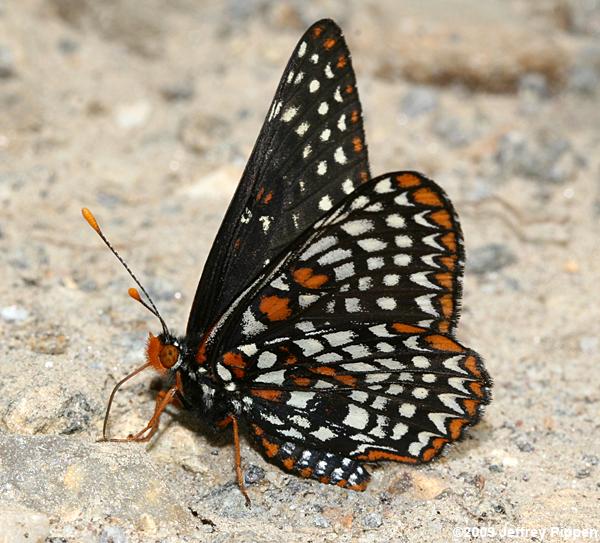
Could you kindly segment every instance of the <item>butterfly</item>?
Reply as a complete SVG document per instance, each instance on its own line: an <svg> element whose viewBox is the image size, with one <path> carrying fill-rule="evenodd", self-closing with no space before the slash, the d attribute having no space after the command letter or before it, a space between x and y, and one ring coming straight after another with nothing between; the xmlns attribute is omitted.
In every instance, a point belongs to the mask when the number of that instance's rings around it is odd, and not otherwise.
<svg viewBox="0 0 600 543"><path fill-rule="evenodd" d="M490 402L491 380L479 355L456 339L465 255L458 217L443 189L423 175L407 170L371 178L360 104L350 54L339 27L329 19L313 24L300 39L285 69L257 141L210 252L199 283L184 336L173 336L144 288L109 243L91 212L85 208L82 214L120 260L143 293L134 287L128 292L161 321L162 333L149 336L145 364L117 384L110 397L103 434L105 440L108 414L116 390L129 378L151 366L167 379L168 388L158 394L154 414L144 429L124 441L147 441L157 431L160 415L170 403L185 407L216 428L233 427L237 481L246 499L240 450L240 430L245 429L265 458L291 474L354 490L365 490L370 478L364 463L386 460L415 464L432 460L480 419L483 407Z"/></svg>

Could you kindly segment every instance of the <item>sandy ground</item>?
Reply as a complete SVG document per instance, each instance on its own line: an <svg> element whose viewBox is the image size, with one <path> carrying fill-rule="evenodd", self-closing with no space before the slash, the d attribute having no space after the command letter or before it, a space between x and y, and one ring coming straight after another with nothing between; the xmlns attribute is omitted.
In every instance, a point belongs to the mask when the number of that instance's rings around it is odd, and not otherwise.
<svg viewBox="0 0 600 543"><path fill-rule="evenodd" d="M310 2L225 1L26 0L0 3L0 541L100 542L155 541L506 541L504 529L548 530L515 534L513 541L600 541L600 369L600 307L598 299L600 188L600 2L469 0ZM114 382L141 362L145 337L157 324L125 295L131 282L81 219L80 206L92 207L112 240L147 285L173 329L183 330L203 262L255 139L285 62L304 28L322 16L334 17L346 32L360 88L373 173L414 168L438 180L451 196L462 218L468 256L460 338L483 354L495 382L494 397L483 422L442 460L418 469L390 463L375 468L368 491L358 494L291 477L265 462L246 440L241 445L253 507L247 510L234 482L232 436L207 436L186 416L175 411L166 416L160 434L149 447L98 443L107 396ZM151 412L157 382L142 376L116 397L111 432L121 436L144 425ZM591 534L549 530L595 529Z"/></svg>

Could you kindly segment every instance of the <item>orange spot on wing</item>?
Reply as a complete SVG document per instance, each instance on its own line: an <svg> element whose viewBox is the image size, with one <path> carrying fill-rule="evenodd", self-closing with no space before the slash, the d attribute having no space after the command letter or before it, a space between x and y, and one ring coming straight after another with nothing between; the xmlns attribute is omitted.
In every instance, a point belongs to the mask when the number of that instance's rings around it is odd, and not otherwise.
<svg viewBox="0 0 600 543"><path fill-rule="evenodd" d="M255 200L258 202L262 197L264 193L264 187L261 187L259 191L256 196Z"/></svg>
<svg viewBox="0 0 600 543"><path fill-rule="evenodd" d="M246 363L241 354L232 352L228 352L223 355L223 364L231 369L234 376L238 379L244 378L245 374Z"/></svg>
<svg viewBox="0 0 600 543"><path fill-rule="evenodd" d="M425 330L424 328L416 326L403 323L394 323L392 326L393 329L400 333L415 333L424 332Z"/></svg>
<svg viewBox="0 0 600 543"><path fill-rule="evenodd" d="M223 356L223 364L229 367L242 368L246 368L246 362L243 357L240 353L226 352Z"/></svg>
<svg viewBox="0 0 600 543"><path fill-rule="evenodd" d="M352 85L347 85L345 88L345 93L347 94L351 94L353 92L354 88Z"/></svg>
<svg viewBox="0 0 600 543"><path fill-rule="evenodd" d="M421 184L421 180L413 174L402 174L397 176L396 177L396 181L399 186L403 188L418 186Z"/></svg>
<svg viewBox="0 0 600 543"><path fill-rule="evenodd" d="M313 29L313 34L315 37L319 37L322 33L323 32L323 28L319 26L318 26Z"/></svg>
<svg viewBox="0 0 600 543"><path fill-rule="evenodd" d="M259 307L260 311L271 321L279 321L284 320L290 317L293 311L289 307L290 298L284 298L273 295L271 296L266 296L262 298Z"/></svg>
<svg viewBox="0 0 600 543"><path fill-rule="evenodd" d="M324 284L329 280L329 276L322 274L314 274L314 270L310 268L297 268L293 273L294 280L300 285L310 289L315 289L320 287Z"/></svg>
<svg viewBox="0 0 600 543"><path fill-rule="evenodd" d="M270 192L264 197L263 201L265 204L269 204L273 197L273 193L271 192Z"/></svg>
<svg viewBox="0 0 600 543"><path fill-rule="evenodd" d="M336 375L337 372L336 372L335 368L330 367L326 366L320 366L316 367L310 368L310 372L311 371L318 374L331 376Z"/></svg>
<svg viewBox="0 0 600 543"><path fill-rule="evenodd" d="M345 67L347 63L347 60L345 56L344 55L340 55L338 59L337 65L336 63L337 68L341 69Z"/></svg>
<svg viewBox="0 0 600 543"><path fill-rule="evenodd" d="M286 358L285 362L285 365L292 365L296 364L298 359L297 358L295 355L290 355Z"/></svg>
<svg viewBox="0 0 600 543"><path fill-rule="evenodd" d="M361 171L360 174L360 179L361 183L364 183L368 181L369 180L369 176L367 172L365 171Z"/></svg>
<svg viewBox="0 0 600 543"><path fill-rule="evenodd" d="M322 476L318 479L321 483L325 484L329 484L331 481L330 477L326 476Z"/></svg>
<svg viewBox="0 0 600 543"><path fill-rule="evenodd" d="M449 425L450 434L453 441L459 438L462 432L463 427L469 422L465 419L453 419Z"/></svg>
<svg viewBox="0 0 600 543"><path fill-rule="evenodd" d="M360 137L356 137L352 140L354 152L356 153L360 153L363 149L363 145L362 141Z"/></svg>
<svg viewBox="0 0 600 543"><path fill-rule="evenodd" d="M463 405L470 416L475 416L477 412L477 406L478 406L480 402L476 400L470 399L466 399L464 400L463 401Z"/></svg>
<svg viewBox="0 0 600 543"><path fill-rule="evenodd" d="M444 444L448 442L448 440L444 438L435 438L432 443L432 447L424 451L422 457L425 462L429 461L439 453Z"/></svg>
<svg viewBox="0 0 600 543"><path fill-rule="evenodd" d="M311 384L312 380L310 378L306 377L294 377L293 380L294 384L300 387L307 387Z"/></svg>
<svg viewBox="0 0 600 543"><path fill-rule="evenodd" d="M376 450L371 450L366 453L356 457L357 460L369 461L373 461L388 460L401 462L406 463L417 463L417 459L412 457L396 454L388 451Z"/></svg>
<svg viewBox="0 0 600 543"><path fill-rule="evenodd" d="M467 370L473 375L476 377L481 377L481 373L477 366L477 360L475 356L471 355L469 355L465 361L464 365Z"/></svg>
<svg viewBox="0 0 600 543"><path fill-rule="evenodd" d="M358 484L345 486L347 488L351 490L361 492L367 489L368 481L364 481Z"/></svg>
<svg viewBox="0 0 600 543"><path fill-rule="evenodd" d="M358 382L357 378L351 375L336 375L335 378L336 380L345 385L352 387L356 386L357 382Z"/></svg>
<svg viewBox="0 0 600 543"><path fill-rule="evenodd" d="M452 285L452 275L448 272L443 272L445 273L439 273L434 275L435 279L439 285L445 288L450 289L451 289Z"/></svg>
<svg viewBox="0 0 600 543"><path fill-rule="evenodd" d="M479 398L483 397L482 383L478 382L470 382L469 387L474 394Z"/></svg>
<svg viewBox="0 0 600 543"><path fill-rule="evenodd" d="M413 199L418 203L424 205L435 207L439 207L443 206L443 202L435 192L431 189L427 187L423 187L414 191L412 194Z"/></svg>
<svg viewBox="0 0 600 543"><path fill-rule="evenodd" d="M279 402L283 399L283 394L281 391L270 389L251 389L250 391L251 395L264 399L268 401Z"/></svg>
<svg viewBox="0 0 600 543"><path fill-rule="evenodd" d="M359 120L360 116L359 111L357 110L353 110L351 114L351 121L352 123L356 123Z"/></svg>
<svg viewBox="0 0 600 543"><path fill-rule="evenodd" d="M443 315L448 319L452 314L454 306L452 294L445 294L440 297L439 300L441 307Z"/></svg>
<svg viewBox="0 0 600 543"><path fill-rule="evenodd" d="M277 443L270 442L267 438L263 437L261 441L266 455L271 458L277 455L280 449L279 445L275 444Z"/></svg>
<svg viewBox="0 0 600 543"><path fill-rule="evenodd" d="M448 332L450 325L450 323L446 320L442 320L444 321L440 321L438 325L438 329L439 331L444 333Z"/></svg>
<svg viewBox="0 0 600 543"><path fill-rule="evenodd" d="M430 214L429 217L435 222L441 226L448 229L452 229L452 222L451 217L449 212L445 210L440 210Z"/></svg>
<svg viewBox="0 0 600 543"><path fill-rule="evenodd" d="M425 337L425 341L433 348L437 350L443 351L458 352L463 352L464 348L454 341L446 336L434 334Z"/></svg>
<svg viewBox="0 0 600 543"><path fill-rule="evenodd" d="M440 261L448 270L453 271L455 268L457 257L454 255L449 255L440 258Z"/></svg>
<svg viewBox="0 0 600 543"><path fill-rule="evenodd" d="M313 472L313 469L309 467L307 467L300 470L299 473L300 476L306 478L310 478Z"/></svg>
<svg viewBox="0 0 600 543"><path fill-rule="evenodd" d="M456 252L457 245L456 242L456 235L452 232L448 232L448 233L443 236L442 235L441 241L446 247L449 251L453 253Z"/></svg>
<svg viewBox="0 0 600 543"><path fill-rule="evenodd" d="M290 457L288 457L282 461L283 466L288 470L292 470L295 464L295 462L294 458Z"/></svg>
<svg viewBox="0 0 600 543"><path fill-rule="evenodd" d="M323 46L326 50L330 50L335 45L336 41L336 40L332 38L328 38L328 39L324 41Z"/></svg>
<svg viewBox="0 0 600 543"><path fill-rule="evenodd" d="M264 430L255 424L252 425L254 433L258 436L262 436L264 434Z"/></svg>
<svg viewBox="0 0 600 543"><path fill-rule="evenodd" d="M200 365L204 364L205 363L207 358L206 353L206 342L203 341L200 345L197 352L195 357L195 361Z"/></svg>

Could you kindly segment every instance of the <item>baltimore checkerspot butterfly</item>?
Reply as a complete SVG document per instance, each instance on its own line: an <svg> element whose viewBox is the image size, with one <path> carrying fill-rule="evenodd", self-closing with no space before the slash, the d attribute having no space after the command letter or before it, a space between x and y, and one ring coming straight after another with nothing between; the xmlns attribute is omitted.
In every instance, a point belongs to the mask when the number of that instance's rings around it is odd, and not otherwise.
<svg viewBox="0 0 600 543"><path fill-rule="evenodd" d="M125 380L151 366L167 379L168 389L158 395L154 414L144 429L124 441L146 441L156 432L161 413L171 402L189 408L217 428L233 427L238 484L246 497L240 458L239 430L244 427L266 458L292 474L355 490L364 490L370 477L363 463L388 459L413 464L430 461L480 419L483 406L489 402L491 381L478 354L457 341L454 335L459 316L464 256L462 236L457 215L443 189L419 173L403 171L371 178L359 99L350 54L338 25L325 19L312 25L299 41L284 72L253 151L209 255L193 302L185 336L172 335L148 294L108 242L90 211L83 209L84 217L122 262L144 295L132 288L128 293L161 320L162 333L149 337L146 363L116 385L110 398Z"/></svg>

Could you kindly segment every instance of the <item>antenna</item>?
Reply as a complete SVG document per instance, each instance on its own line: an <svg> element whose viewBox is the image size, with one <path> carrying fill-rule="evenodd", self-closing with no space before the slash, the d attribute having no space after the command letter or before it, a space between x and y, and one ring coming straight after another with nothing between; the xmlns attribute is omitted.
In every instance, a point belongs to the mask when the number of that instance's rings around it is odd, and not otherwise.
<svg viewBox="0 0 600 543"><path fill-rule="evenodd" d="M82 208L82 215L91 228L96 232L110 250L124 267L134 281L139 287L147 299L150 305L144 301L140 295L138 290L131 287L128 291L129 296L137 301L158 318L162 326L165 336L169 333L166 324L149 294L123 259L113 247L103 233L96 219L92 213L88 208Z"/></svg>

